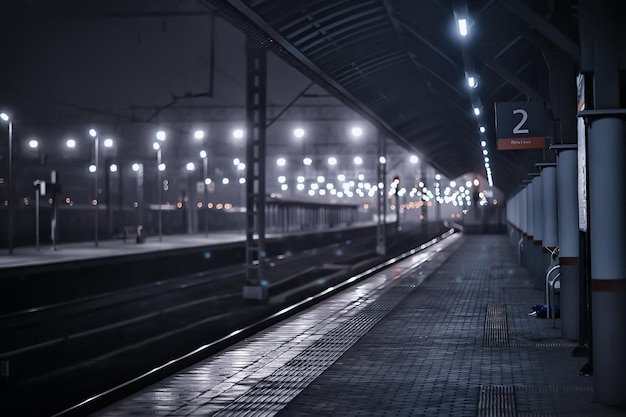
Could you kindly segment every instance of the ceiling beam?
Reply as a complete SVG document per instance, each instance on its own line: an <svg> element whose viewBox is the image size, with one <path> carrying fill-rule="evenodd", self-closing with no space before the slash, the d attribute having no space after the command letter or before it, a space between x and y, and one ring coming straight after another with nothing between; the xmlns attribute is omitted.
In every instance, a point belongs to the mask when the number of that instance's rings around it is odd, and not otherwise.
<svg viewBox="0 0 626 417"><path fill-rule="evenodd" d="M475 57L481 61L485 65L491 69L509 83L528 96L532 100L541 100L548 101L545 97L524 81L520 79L517 75L513 73L493 59L481 53L474 53Z"/></svg>
<svg viewBox="0 0 626 417"><path fill-rule="evenodd" d="M576 60L579 60L579 46L573 41L557 29L547 21L539 16L530 8L518 0L499 0L499 3L510 10L524 21L530 25L565 52L567 54Z"/></svg>
<svg viewBox="0 0 626 417"><path fill-rule="evenodd" d="M414 147L390 125L377 114L364 104L341 84L324 71L305 54L284 37L281 33L260 16L256 14L252 7L242 0L228 0L228 3L269 37L265 46L273 44L278 44L305 67L321 81L339 94L349 106L393 137L395 141L410 149ZM213 4L215 0L208 0Z"/></svg>

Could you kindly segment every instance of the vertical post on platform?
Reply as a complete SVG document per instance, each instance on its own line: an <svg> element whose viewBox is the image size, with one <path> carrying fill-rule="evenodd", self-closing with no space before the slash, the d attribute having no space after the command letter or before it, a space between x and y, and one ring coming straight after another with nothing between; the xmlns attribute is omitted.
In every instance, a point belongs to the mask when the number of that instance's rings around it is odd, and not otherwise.
<svg viewBox="0 0 626 417"><path fill-rule="evenodd" d="M525 186L520 192L520 211L519 215L520 223L520 239L518 244L520 253L519 258L519 262L522 267L525 263L525 252L524 248L526 244L527 224L527 189Z"/></svg>
<svg viewBox="0 0 626 417"><path fill-rule="evenodd" d="M611 115L609 111L597 110L606 114L591 114L587 122L589 136L588 149L589 175L589 229L591 248L593 359L594 378L597 400L603 403L617 405L626 404L626 377L623 371L626 367L626 329L623 324L626 316L626 220L624 216L614 214L622 212L626 201L623 191L626 187L624 163L625 140L626 136L625 109L620 109L621 115ZM618 192L612 192L608 190L623 190Z"/></svg>
<svg viewBox="0 0 626 417"><path fill-rule="evenodd" d="M545 270L543 250L542 251L543 245L543 188L541 175L535 173L532 180L533 190L533 230L532 251L533 255L532 266L535 277L535 289L541 289L545 287Z"/></svg>
<svg viewBox="0 0 626 417"><path fill-rule="evenodd" d="M543 220L543 246L550 255L555 251L558 245L557 188L557 172L556 163L543 163L538 165L542 168Z"/></svg>
<svg viewBox="0 0 626 417"><path fill-rule="evenodd" d="M377 240L376 251L378 255L386 255L386 138L381 132L378 137L378 143L377 186L378 187L377 194Z"/></svg>
<svg viewBox="0 0 626 417"><path fill-rule="evenodd" d="M8 150L9 154L8 181L8 229L7 227L8 238L9 254L13 254L14 244L14 228L15 212L17 205L15 199L14 171L13 162L13 125L12 121L9 121L8 126L8 139L9 143Z"/></svg>
<svg viewBox="0 0 626 417"><path fill-rule="evenodd" d="M35 223L36 247L36 251L40 251L40 187L41 181L36 179L33 184L35 188L35 210L36 214Z"/></svg>
<svg viewBox="0 0 626 417"><path fill-rule="evenodd" d="M577 144L564 144L551 146L557 153L557 184L558 206L558 231L561 295L561 317L562 337L569 340L576 340L579 336L580 309L579 260L578 204L577 176L578 166Z"/></svg>
<svg viewBox="0 0 626 417"><path fill-rule="evenodd" d="M61 189L59 174L56 170L52 170L50 176L50 182L51 184L50 189L53 205L53 209L51 221L51 232L52 250L55 251L57 250L58 224L58 195Z"/></svg>
<svg viewBox="0 0 626 417"><path fill-rule="evenodd" d="M529 270L531 270L533 259L533 245L534 227L533 222L534 218L533 213L534 204L533 199L534 195L533 190L533 185L531 180L523 180L527 184L526 189L526 232L524 246L524 267Z"/></svg>
<svg viewBox="0 0 626 417"><path fill-rule="evenodd" d="M618 13L621 3L617 1L606 1L580 0L581 72L591 78L588 85L594 89L586 95L593 98L593 102L586 101L586 109L578 113L585 119L588 136L587 146L588 176L588 232L590 245L592 332L592 354L594 382L594 400L605 405L626 406L626 329L624 325L626 314L626 224L626 216L622 215L625 202L626 174L624 153L626 149L626 109L622 108L623 104L621 94L624 89L621 74L624 68L620 60L626 51L618 36L621 32L622 16Z"/></svg>
<svg viewBox="0 0 626 417"><path fill-rule="evenodd" d="M247 71L246 88L246 142L247 151L246 184L247 195L246 208L246 259L247 267L246 280L243 290L243 297L250 300L265 301L268 296L268 290L265 274L265 266L266 252L265 248L266 216L265 170L267 114L267 50L248 37L246 49L246 67Z"/></svg>
<svg viewBox="0 0 626 417"><path fill-rule="evenodd" d="M94 206L94 243L97 248L99 245L99 239L98 232L99 228L98 219L98 197L99 185L98 180L100 172L99 169L99 137L97 131L94 129L90 129L89 133L92 138L94 138L94 164L95 168L94 189L94 198L92 202Z"/></svg>

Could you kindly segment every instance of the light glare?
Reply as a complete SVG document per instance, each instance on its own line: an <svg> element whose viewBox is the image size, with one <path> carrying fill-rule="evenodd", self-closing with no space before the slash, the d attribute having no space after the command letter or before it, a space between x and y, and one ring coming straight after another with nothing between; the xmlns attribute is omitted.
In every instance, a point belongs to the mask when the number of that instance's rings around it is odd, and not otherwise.
<svg viewBox="0 0 626 417"><path fill-rule="evenodd" d="M244 131L241 129L234 129L233 132L233 138L238 139L239 139L243 138L244 134Z"/></svg>
<svg viewBox="0 0 626 417"><path fill-rule="evenodd" d="M304 129L300 128L296 128L295 130L294 128L293 135L297 138L301 138L303 137L305 133Z"/></svg>
<svg viewBox="0 0 626 417"><path fill-rule="evenodd" d="M458 22L457 20L460 35L464 37L468 35L468 33L467 20L463 18L464 19L458 19Z"/></svg>

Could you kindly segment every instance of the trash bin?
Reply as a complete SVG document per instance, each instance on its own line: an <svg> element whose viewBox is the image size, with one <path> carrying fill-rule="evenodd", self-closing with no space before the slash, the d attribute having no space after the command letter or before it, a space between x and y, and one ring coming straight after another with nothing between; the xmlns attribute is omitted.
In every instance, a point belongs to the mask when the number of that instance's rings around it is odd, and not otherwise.
<svg viewBox="0 0 626 417"><path fill-rule="evenodd" d="M142 225L138 225L136 229L136 242L137 244L144 243L145 241L145 236L143 232L143 229Z"/></svg>

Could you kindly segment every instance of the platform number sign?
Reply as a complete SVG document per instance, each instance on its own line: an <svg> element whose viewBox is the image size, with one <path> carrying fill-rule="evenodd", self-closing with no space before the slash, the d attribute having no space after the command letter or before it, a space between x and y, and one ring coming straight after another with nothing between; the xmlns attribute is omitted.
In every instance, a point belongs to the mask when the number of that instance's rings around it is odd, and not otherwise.
<svg viewBox="0 0 626 417"><path fill-rule="evenodd" d="M508 102L496 103L495 107L496 115L496 135L498 142L497 150L506 150L529 149L543 148L546 146L545 135L545 106L543 101L524 101L522 102Z"/></svg>

